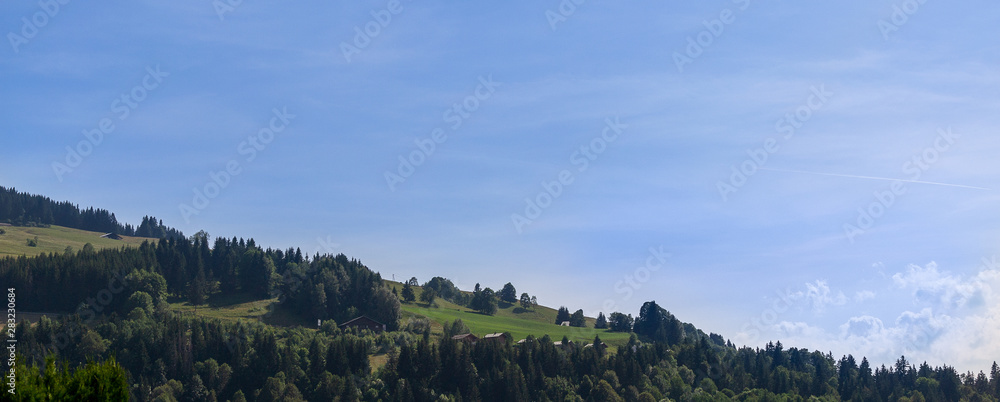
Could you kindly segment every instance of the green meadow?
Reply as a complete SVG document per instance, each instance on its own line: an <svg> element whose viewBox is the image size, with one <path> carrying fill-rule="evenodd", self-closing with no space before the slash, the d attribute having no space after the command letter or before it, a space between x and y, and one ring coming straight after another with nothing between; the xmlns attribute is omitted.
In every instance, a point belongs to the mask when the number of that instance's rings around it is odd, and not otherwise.
<svg viewBox="0 0 1000 402"><path fill-rule="evenodd" d="M87 231L52 225L46 228L38 227L0 226L4 234L0 234L0 257L9 256L33 256L50 253L63 253L68 245L75 251L81 250L86 243L91 243L96 249L115 248L126 246L136 246L147 240L156 242L156 239L122 236L124 240L117 240L99 237L105 233ZM34 240L37 235L37 246L28 246L28 239Z"/></svg>
<svg viewBox="0 0 1000 402"><path fill-rule="evenodd" d="M553 341L559 341L565 336L573 342L592 343L596 335L600 337L601 341L613 346L623 346L629 339L629 333L612 332L605 330L592 328L596 319L587 317L587 328L567 327L554 324L558 310L543 306L535 306L529 309L524 309L517 305L500 304L498 311L494 316L488 316L439 298L430 306L418 301L401 304L404 314L400 325L405 325L408 318L429 318L432 322L432 332L441 333L444 323L449 323L460 318L474 335L481 337L490 333L509 332L515 341L531 335L539 338L548 334ZM401 292L402 283L386 281L392 287ZM418 286L413 288L418 300L423 288Z"/></svg>

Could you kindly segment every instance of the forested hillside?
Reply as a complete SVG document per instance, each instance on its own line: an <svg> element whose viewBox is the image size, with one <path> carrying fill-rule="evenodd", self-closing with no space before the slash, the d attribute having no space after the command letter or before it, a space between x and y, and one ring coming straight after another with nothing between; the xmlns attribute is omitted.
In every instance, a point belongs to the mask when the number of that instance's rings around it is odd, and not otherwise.
<svg viewBox="0 0 1000 402"><path fill-rule="evenodd" d="M399 302L382 284L381 277L357 261L342 255L322 255L307 261L299 250L289 249L285 251L259 248L253 240L217 238L210 249L207 236L195 236L191 239L179 238L161 239L156 243L145 242L138 247L95 251L87 247L75 253L45 254L35 257L0 258L0 282L19 291L19 308L24 311L65 312L103 312L105 307L112 311L119 310L133 292L143 289L156 305L164 304L168 295L184 298L196 305L203 304L211 295L240 293L256 299L267 299L276 296L289 307L313 314L318 318L349 319L358 314L365 314L393 324L399 319ZM146 282L156 282L156 286L150 289Z"/></svg>
<svg viewBox="0 0 1000 402"><path fill-rule="evenodd" d="M61 313L32 324L22 320L10 334L17 342L18 381L25 393L1 399L33 400L30 395L66 395L68 399L128 394L132 400L284 401L307 400L426 401L491 400L681 401L700 400L849 400L870 401L929 400L997 400L1000 396L1000 368L995 363L988 372L960 373L950 366L933 367L901 358L892 366L873 366L865 357L835 356L772 342L762 349L735 345L716 334L706 334L650 300L635 314L616 311L590 319L580 310L539 308L535 298L507 283L497 291L477 285L472 291L461 291L448 278L436 277L418 287L416 277L400 284L383 280L380 274L347 255L303 255L300 249L277 250L260 246L252 239L214 238L201 231L190 238L170 236L136 246L97 250L89 244L79 250L0 259L0 284L16 297L17 312ZM198 315L197 309L210 310L229 299L260 301L267 311L251 316L221 318ZM457 340L452 337L472 332L461 319L430 322L460 316L476 318L472 326L487 328L518 327L515 338L510 331L487 338L482 332ZM386 326L385 332L338 326L362 315ZM273 325L275 316L298 316L304 324ZM533 316L531 325L516 324ZM441 304L456 311L444 314Z"/></svg>
<svg viewBox="0 0 1000 402"><path fill-rule="evenodd" d="M138 227L119 222L113 213L103 209L88 208L82 209L68 201L56 202L47 197L18 192L13 188L0 187L0 222L20 226L33 226L56 225L84 230L118 234L128 236L159 238L168 237L183 237L183 233L175 229L164 226L162 222L150 216L145 216Z"/></svg>
<svg viewBox="0 0 1000 402"><path fill-rule="evenodd" d="M298 250L262 249L251 240L217 238L209 248L207 235L187 239L164 239L138 247L0 259L0 281L17 290L20 311L43 310L75 313L56 320L45 318L35 325L17 325L18 354L26 366L43 366L47 354L75 367L90 360L105 361L114 357L128 374L129 392L134 400L459 400L755 400L842 399L896 401L904 397L916 400L992 400L1000 394L1000 370L995 365L989 373L958 373L954 368L912 364L902 357L891 367L874 367L864 358L831 355L772 343L764 349L737 347L716 334L707 335L682 322L653 301L644 304L636 316L615 312L609 315L606 333L632 333L629 342L610 350L597 336L588 344L532 335L519 344L511 337L501 341L458 342L450 336L469 332L460 320L433 335L428 326L400 325L400 302L378 274L344 255L304 257ZM327 318L321 328L278 327L252 321L188 317L171 310L165 300L176 296L191 301L228 291L281 299L279 314L289 312ZM337 324L362 313L389 324L388 333L338 329ZM473 300L483 291L453 298Z"/></svg>

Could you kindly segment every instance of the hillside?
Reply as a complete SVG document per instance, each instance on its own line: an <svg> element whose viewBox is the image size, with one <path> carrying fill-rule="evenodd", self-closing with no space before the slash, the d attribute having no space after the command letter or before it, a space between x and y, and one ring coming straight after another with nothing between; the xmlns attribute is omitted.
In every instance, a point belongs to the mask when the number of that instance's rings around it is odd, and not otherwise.
<svg viewBox="0 0 1000 402"><path fill-rule="evenodd" d="M140 237L122 236L122 241L100 237L106 233L88 231L53 225L49 227L0 226L5 233L0 236L0 257L9 256L34 256L45 253L63 253L67 246L72 247L74 251L81 250L86 243L91 243L95 249L116 248L123 246L136 246L147 240L154 242L158 239ZM37 236L38 240L36 247L28 246L28 239L33 239Z"/></svg>
<svg viewBox="0 0 1000 402"><path fill-rule="evenodd" d="M401 293L402 283L386 280L359 261L342 254L306 257L297 249L277 250L258 246L254 240L196 237L154 243L151 247L121 247L144 239L117 241L99 238L100 233L60 228L5 227L8 254L22 250L21 239L38 237L39 246L26 251L55 254L22 259L0 259L0 282L16 291L18 311L79 312L69 319L47 320L17 328L18 355L28 357L26 366L39 367L41 352L55 348L58 360L74 365L116 357L129 377L133 400L212 400L248 400L369 400L470 400L623 400L794 400L894 400L955 400L1000 395L1000 369L995 364L989 380L985 374L959 374L950 366L918 368L902 357L891 367L874 367L863 357L834 358L832 354L769 343L766 348L735 347L718 335L707 335L648 300L623 333L592 329L594 318L585 320L590 329L555 326L556 310L543 306L528 308L499 302L495 315L487 316L439 298L430 305L420 302L400 303L392 291ZM486 341L469 345L442 337L445 325L459 318L476 336L505 331L516 341L532 335L556 341L568 336L575 344L557 347L553 342L528 342L515 346ZM388 333L336 329L332 325L363 314L387 324ZM459 299L477 299L464 292L434 277L427 285ZM64 254L59 249L89 242L105 250ZM612 349L585 348L598 335ZM118 273L127 273L124 287L111 287ZM425 318L433 336L421 336ZM412 285L417 301L426 288ZM318 330L316 316L326 317Z"/></svg>
<svg viewBox="0 0 1000 402"><path fill-rule="evenodd" d="M441 333L444 324L460 319L467 325L472 333L479 336L491 333L509 332L515 340L525 339L529 334L539 338L547 334L554 340L561 340L564 335L574 342L591 343L596 336L600 336L602 341L613 346L624 345L628 340L630 334L593 328L595 319L590 317L586 319L587 328L567 327L554 324L557 313L556 309L539 305L526 310L519 306L501 303L495 316L486 315L437 297L434 303L437 307L430 307L419 301L402 304L404 326L406 319L426 317L432 321L432 333ZM397 291L401 291L402 283L390 281L384 281ZM419 285L413 287L418 300L423 290Z"/></svg>
<svg viewBox="0 0 1000 402"><path fill-rule="evenodd" d="M527 310L515 305L502 306L494 316L485 315L440 298L434 301L435 307L429 307L423 302L402 303L403 314L400 326L405 326L408 320L423 318L431 320L432 335L440 335L443 331L443 325L460 318L476 336L508 331L516 341L533 335L539 338L547 334L555 341L565 336L574 342L591 343L595 336L600 336L602 341L612 346L624 345L628 340L630 334L593 328L595 318L587 317L587 328L567 327L554 324L557 311L551 307L537 306ZM301 326L312 329L315 322L277 306L277 298L255 300L244 295L217 295L208 300L206 304L196 307L181 299L170 303L172 310L203 317L230 320L262 320L266 323L281 326ZM402 288L402 283L385 280L386 284L398 291ZM423 291L421 287L413 286L414 291L418 297ZM273 309L281 314L266 314Z"/></svg>

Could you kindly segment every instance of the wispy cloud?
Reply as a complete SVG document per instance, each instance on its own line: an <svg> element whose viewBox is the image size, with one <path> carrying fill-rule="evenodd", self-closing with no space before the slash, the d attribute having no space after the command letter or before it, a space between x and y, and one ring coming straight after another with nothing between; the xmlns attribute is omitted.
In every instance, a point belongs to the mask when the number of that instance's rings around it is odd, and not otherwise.
<svg viewBox="0 0 1000 402"><path fill-rule="evenodd" d="M870 176L832 173L816 172L798 170L767 168L759 168L763 170L781 172L806 174L827 176L876 180L898 182L923 184L943 186L964 188L984 190L990 190L989 188L949 183L943 183L917 180Z"/></svg>

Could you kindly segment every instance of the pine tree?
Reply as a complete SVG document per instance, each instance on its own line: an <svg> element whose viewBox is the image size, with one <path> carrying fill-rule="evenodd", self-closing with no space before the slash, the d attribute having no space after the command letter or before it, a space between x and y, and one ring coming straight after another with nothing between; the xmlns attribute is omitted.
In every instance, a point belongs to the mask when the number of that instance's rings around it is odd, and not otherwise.
<svg viewBox="0 0 1000 402"><path fill-rule="evenodd" d="M407 303L415 301L415 294L412 288L408 282L404 284L401 294L403 298L403 301Z"/></svg>
<svg viewBox="0 0 1000 402"><path fill-rule="evenodd" d="M608 323L606 318L602 311L598 316L596 320L594 328L597 329L604 329L608 328Z"/></svg>
<svg viewBox="0 0 1000 402"><path fill-rule="evenodd" d="M990 380L992 395L995 397L1000 398L1000 366L994 361L991 369Z"/></svg>
<svg viewBox="0 0 1000 402"><path fill-rule="evenodd" d="M555 324L560 325L566 321L570 321L571 316L568 309L564 306L561 306L558 310L556 319L555 320Z"/></svg>
<svg viewBox="0 0 1000 402"><path fill-rule="evenodd" d="M208 283L203 270L200 266L195 277L188 285L188 295L190 303L197 306L205 303L207 296Z"/></svg>

